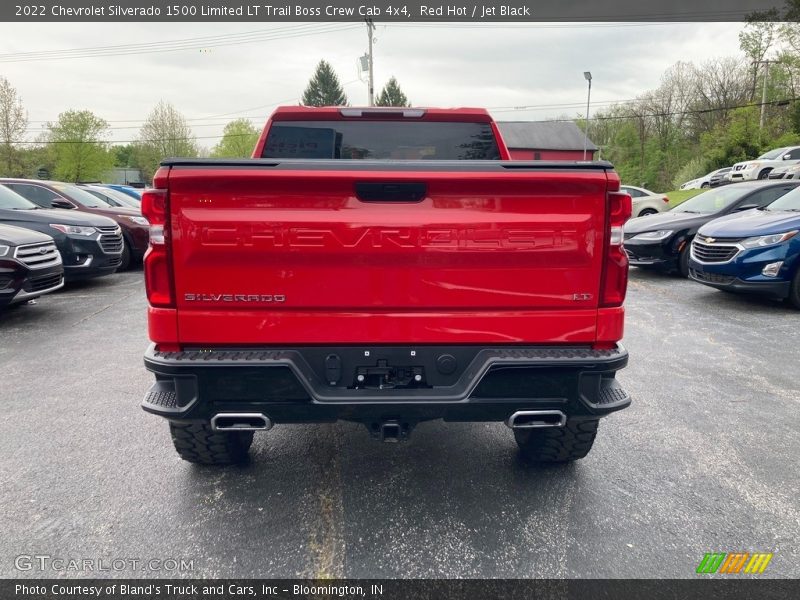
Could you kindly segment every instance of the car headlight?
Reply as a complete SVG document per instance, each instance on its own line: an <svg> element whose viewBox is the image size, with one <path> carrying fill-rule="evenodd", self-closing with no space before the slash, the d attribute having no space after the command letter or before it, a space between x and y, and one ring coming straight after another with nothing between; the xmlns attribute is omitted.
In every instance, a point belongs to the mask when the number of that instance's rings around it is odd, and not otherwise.
<svg viewBox="0 0 800 600"><path fill-rule="evenodd" d="M3 257L7 255L10 249L10 247L6 245L0 245L0 257Z"/></svg>
<svg viewBox="0 0 800 600"><path fill-rule="evenodd" d="M671 230L660 230L654 231L645 232L635 235L630 239L645 240L654 241L663 240L667 238L672 235L673 231Z"/></svg>
<svg viewBox="0 0 800 600"><path fill-rule="evenodd" d="M754 163L746 163L744 166L744 170L750 170L756 168L760 166L760 163L756 162L752 162Z"/></svg>
<svg viewBox="0 0 800 600"><path fill-rule="evenodd" d="M98 231L93 227L58 224L50 224L50 227L54 228L68 235L72 235L88 237L94 235Z"/></svg>
<svg viewBox="0 0 800 600"><path fill-rule="evenodd" d="M119 218L125 218L139 225L149 226L149 221L145 218L140 216L118 215Z"/></svg>
<svg viewBox="0 0 800 600"><path fill-rule="evenodd" d="M788 232L748 238L742 241L740 244L746 248L756 248L769 246L779 244L790 239L796 235L800 230L794 230Z"/></svg>

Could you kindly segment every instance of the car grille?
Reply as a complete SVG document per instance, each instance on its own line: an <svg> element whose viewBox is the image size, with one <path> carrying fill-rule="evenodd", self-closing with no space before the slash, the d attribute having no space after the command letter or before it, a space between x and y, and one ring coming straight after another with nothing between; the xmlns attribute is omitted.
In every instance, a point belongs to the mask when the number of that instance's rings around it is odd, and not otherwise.
<svg viewBox="0 0 800 600"><path fill-rule="evenodd" d="M96 227L101 234L99 240L103 252L107 254L121 254L123 249L123 240L120 228L116 226L111 227L106 226L102 227Z"/></svg>
<svg viewBox="0 0 800 600"><path fill-rule="evenodd" d="M712 243L702 241L698 238L693 241L691 249L693 258L701 262L708 263L722 263L727 262L734 258L741 249L735 245L740 239L727 239L723 240L717 239Z"/></svg>
<svg viewBox="0 0 800 600"><path fill-rule="evenodd" d="M740 171L744 169L745 168L744 165L737 165L732 168L732 171Z"/></svg>
<svg viewBox="0 0 800 600"><path fill-rule="evenodd" d="M699 271L690 268L690 274L692 278L705 282L726 285L731 283L735 280L734 276L721 275Z"/></svg>
<svg viewBox="0 0 800 600"><path fill-rule="evenodd" d="M43 268L53 266L61 263L61 257L53 241L18 246L15 251L15 258L30 268L35 269Z"/></svg>
<svg viewBox="0 0 800 600"><path fill-rule="evenodd" d="M43 276L30 278L24 283L23 290L26 292L36 292L48 289L59 285L62 281L63 273L56 273Z"/></svg>

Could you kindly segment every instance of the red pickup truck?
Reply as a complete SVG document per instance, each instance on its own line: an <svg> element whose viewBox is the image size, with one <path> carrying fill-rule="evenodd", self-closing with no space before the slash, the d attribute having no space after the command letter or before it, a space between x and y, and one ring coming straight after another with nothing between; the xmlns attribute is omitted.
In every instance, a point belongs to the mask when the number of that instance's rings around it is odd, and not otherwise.
<svg viewBox="0 0 800 600"><path fill-rule="evenodd" d="M250 160L165 159L141 205L151 227L145 268L150 340L144 363L156 380L143 401L143 409L167 418L178 455L191 462L217 464L245 461L254 432L281 424L331 422L340 419L364 423L373 436L390 442L405 439L417 423L427 420L506 422L525 457L535 461L565 462L584 457L592 446L600 417L630 405L630 398L614 378L629 358L621 345L628 264L622 245L622 226L631 214L630 196L619 192L619 178L607 162L512 162L492 118L482 109L282 108L272 114Z"/></svg>

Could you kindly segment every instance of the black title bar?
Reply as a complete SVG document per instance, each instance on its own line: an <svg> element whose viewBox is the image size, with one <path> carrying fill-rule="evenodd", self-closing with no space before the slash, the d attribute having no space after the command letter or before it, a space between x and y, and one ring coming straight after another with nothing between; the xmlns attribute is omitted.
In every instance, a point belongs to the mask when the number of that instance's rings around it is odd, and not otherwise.
<svg viewBox="0 0 800 600"><path fill-rule="evenodd" d="M34 0L28 2L11 0L0 3L0 21L35 22L354 22L370 18L377 22L565 22L584 21L627 22L644 21L667 22L706 22L742 21L755 12L774 10L781 19L785 16L787 8L785 0L623 0L511 0L507 2L464 0L372 0L368 1L340 0L249 1L234 0Z"/></svg>
<svg viewBox="0 0 800 600"><path fill-rule="evenodd" d="M456 580L260 580L252 579L230 580L114 580L110 579L0 580L0 596L5 600L285 600L323 599L328 600L550 600L635 600L764 600L797 598L800 591L798 580L743 579L735 577L727 579L711 579L699 577L685 580Z"/></svg>

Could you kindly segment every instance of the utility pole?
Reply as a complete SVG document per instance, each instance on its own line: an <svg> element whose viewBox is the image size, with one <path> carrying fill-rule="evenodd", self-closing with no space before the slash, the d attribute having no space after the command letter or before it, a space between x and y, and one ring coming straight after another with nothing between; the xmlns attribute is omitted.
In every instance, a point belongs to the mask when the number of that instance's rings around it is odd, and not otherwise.
<svg viewBox="0 0 800 600"><path fill-rule="evenodd" d="M371 18L366 18L366 22L368 29L368 76L368 106L374 106L374 86L373 63L373 38L374 24Z"/></svg>
<svg viewBox="0 0 800 600"><path fill-rule="evenodd" d="M763 64L765 69L762 96L760 115L760 119L759 128L763 130L765 117L765 109L767 101L767 90L769 74L769 65L775 61L765 60L763 61L759 61L755 64Z"/></svg>
<svg viewBox="0 0 800 600"><path fill-rule="evenodd" d="M590 102L591 92L592 76L591 72L587 71L588 72L584 72L584 76L588 83L587 104L586 118L585 129L583 153L583 160L585 161L587 157L588 138L589 128L589 118Z"/></svg>

